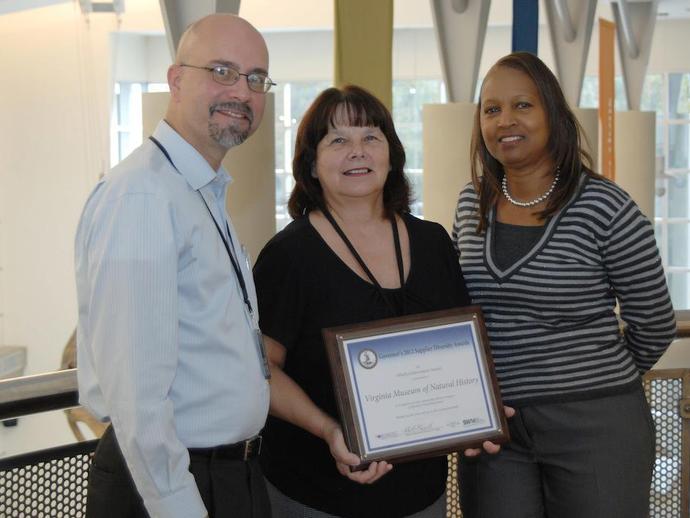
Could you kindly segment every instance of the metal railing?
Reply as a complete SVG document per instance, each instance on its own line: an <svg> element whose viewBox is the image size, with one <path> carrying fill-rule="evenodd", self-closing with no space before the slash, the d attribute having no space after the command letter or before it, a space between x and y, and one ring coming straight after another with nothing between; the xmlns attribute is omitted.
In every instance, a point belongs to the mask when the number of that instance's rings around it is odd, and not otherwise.
<svg viewBox="0 0 690 518"><path fill-rule="evenodd" d="M75 368L59 371L29 376L0 380L0 420L10 419L26 415L78 406L77 377Z"/></svg>

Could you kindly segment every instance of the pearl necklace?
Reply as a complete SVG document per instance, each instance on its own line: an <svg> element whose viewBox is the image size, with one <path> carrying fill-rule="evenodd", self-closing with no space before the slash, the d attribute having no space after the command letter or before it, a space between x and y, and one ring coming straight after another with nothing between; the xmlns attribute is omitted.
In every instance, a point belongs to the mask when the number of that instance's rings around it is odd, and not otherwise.
<svg viewBox="0 0 690 518"><path fill-rule="evenodd" d="M549 188L545 193L530 201L519 201L512 198L508 191L507 180L507 176L504 174L501 185L502 192L506 199L513 205L521 207L532 207L546 200L553 192L559 179L559 171L557 170L553 181Z"/></svg>

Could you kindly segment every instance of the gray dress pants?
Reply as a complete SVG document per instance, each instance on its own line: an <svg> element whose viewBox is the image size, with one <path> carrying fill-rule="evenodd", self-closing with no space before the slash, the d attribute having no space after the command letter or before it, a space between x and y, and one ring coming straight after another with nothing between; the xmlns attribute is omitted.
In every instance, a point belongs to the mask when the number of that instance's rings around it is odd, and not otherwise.
<svg viewBox="0 0 690 518"><path fill-rule="evenodd" d="M651 414L641 386L623 394L581 401L524 406L509 421L511 440L498 455L482 455L477 458L462 458L459 470L461 502L465 518L646 518L649 514L649 496L655 456L655 430Z"/></svg>

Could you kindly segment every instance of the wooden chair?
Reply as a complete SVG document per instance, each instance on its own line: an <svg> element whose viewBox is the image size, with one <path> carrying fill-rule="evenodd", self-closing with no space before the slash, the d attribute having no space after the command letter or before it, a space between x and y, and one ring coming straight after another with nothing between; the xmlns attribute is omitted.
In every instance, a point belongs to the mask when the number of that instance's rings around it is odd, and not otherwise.
<svg viewBox="0 0 690 518"><path fill-rule="evenodd" d="M83 407L78 407L65 410L69 427L79 442L87 441L77 423L82 423L90 429L96 438L100 438L106 429L107 424L100 422ZM76 350L76 329L70 337L63 351L61 365L61 370L69 369L77 367Z"/></svg>

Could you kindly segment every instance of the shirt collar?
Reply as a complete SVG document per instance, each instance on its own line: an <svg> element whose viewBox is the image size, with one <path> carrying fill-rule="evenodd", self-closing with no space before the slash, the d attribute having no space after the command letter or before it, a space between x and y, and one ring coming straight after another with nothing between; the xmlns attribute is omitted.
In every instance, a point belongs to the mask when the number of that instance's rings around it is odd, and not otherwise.
<svg viewBox="0 0 690 518"><path fill-rule="evenodd" d="M165 121L161 120L152 134L163 146L169 154L174 166L195 191L213 182L214 192L217 188L222 190L226 184L233 180L223 166L215 172L200 153Z"/></svg>

